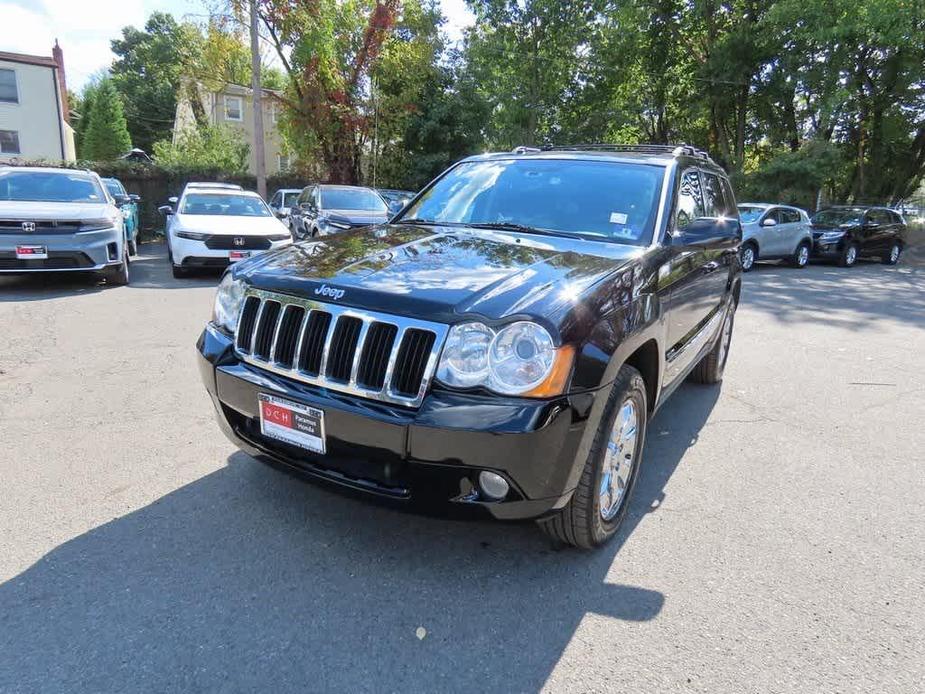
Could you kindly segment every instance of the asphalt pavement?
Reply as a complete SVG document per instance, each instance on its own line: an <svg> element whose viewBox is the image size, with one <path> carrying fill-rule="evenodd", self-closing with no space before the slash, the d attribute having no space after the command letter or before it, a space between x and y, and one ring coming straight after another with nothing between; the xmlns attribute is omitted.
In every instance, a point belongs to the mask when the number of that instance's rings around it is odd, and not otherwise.
<svg viewBox="0 0 925 694"><path fill-rule="evenodd" d="M109 288L75 276L0 278L0 692L252 691L705 692L922 692L925 662L925 267L863 263L849 270L821 265L801 271L767 264L747 275L725 380L721 387L682 386L650 425L644 468L625 530L601 552L555 550L533 526L441 521L382 509L299 482L244 455L220 434L194 364L194 343L210 311L216 276L174 281L160 245L143 245L128 287Z"/></svg>

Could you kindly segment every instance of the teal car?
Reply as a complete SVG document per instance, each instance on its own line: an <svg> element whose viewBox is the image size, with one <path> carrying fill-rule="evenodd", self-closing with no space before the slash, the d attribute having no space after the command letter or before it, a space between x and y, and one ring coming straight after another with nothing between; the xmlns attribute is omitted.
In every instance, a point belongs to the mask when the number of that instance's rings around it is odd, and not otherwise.
<svg viewBox="0 0 925 694"><path fill-rule="evenodd" d="M128 194L121 182L114 178L103 178L102 180L108 192L122 212L123 216L127 242L130 256L137 255L139 223L138 201L142 198L135 194Z"/></svg>

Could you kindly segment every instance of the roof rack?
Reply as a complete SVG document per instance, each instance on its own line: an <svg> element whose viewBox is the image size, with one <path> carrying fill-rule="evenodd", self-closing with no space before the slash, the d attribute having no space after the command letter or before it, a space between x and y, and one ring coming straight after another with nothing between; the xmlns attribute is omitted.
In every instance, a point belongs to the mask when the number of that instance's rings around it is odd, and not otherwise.
<svg viewBox="0 0 925 694"><path fill-rule="evenodd" d="M636 152L646 154L670 154L674 156L684 155L712 161L708 153L691 145L685 144L670 144L666 145L652 144L602 144L582 144L559 146L550 145L543 148L543 151L602 151L625 152ZM516 148L528 151L533 151L528 148Z"/></svg>

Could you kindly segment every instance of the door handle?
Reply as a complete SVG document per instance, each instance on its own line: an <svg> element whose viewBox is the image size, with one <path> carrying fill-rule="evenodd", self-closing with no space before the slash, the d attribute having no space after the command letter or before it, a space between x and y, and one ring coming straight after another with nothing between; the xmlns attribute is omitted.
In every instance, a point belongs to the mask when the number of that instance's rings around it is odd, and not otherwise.
<svg viewBox="0 0 925 694"><path fill-rule="evenodd" d="M719 262L715 261L710 261L704 265L704 272L708 274L718 270L721 266Z"/></svg>

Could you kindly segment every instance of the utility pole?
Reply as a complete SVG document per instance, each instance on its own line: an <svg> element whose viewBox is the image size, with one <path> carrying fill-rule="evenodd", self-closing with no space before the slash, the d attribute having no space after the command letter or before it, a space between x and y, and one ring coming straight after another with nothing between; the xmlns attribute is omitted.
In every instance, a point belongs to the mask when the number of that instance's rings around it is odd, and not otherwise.
<svg viewBox="0 0 925 694"><path fill-rule="evenodd" d="M261 76L260 72L261 64L259 47L258 18L256 0L249 0L250 12L250 31L251 47L253 107L254 115L254 143L255 171L257 183L257 192L262 198L267 199L265 154L263 121Z"/></svg>

